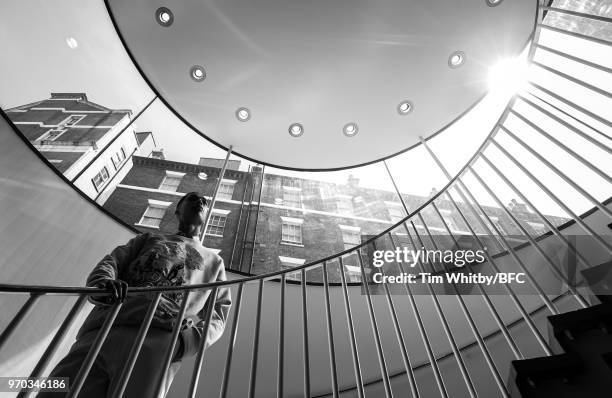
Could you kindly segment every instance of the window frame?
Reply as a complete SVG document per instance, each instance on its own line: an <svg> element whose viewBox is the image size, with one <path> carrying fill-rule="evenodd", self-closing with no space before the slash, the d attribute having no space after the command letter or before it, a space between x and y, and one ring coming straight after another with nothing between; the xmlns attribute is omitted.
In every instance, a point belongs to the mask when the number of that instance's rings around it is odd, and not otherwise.
<svg viewBox="0 0 612 398"><path fill-rule="evenodd" d="M91 181L97 193L101 192L107 183L110 179L110 174L106 165L104 167L103 165L99 172L94 175L91 179ZM104 171L106 174L106 178L103 178L101 184L99 185L95 183L96 178L102 174Z"/></svg>
<svg viewBox="0 0 612 398"><path fill-rule="evenodd" d="M302 201L301 188L297 187L285 186L283 184L282 188L283 194L283 205L289 207L302 209ZM289 201L285 198L287 194L296 194L297 196L297 201Z"/></svg>
<svg viewBox="0 0 612 398"><path fill-rule="evenodd" d="M217 199L233 200L232 199L233 195L237 181L238 180L222 179L219 188L217 195ZM222 187L231 187L231 191L229 193L225 192L222 192Z"/></svg>
<svg viewBox="0 0 612 398"><path fill-rule="evenodd" d="M230 210L216 209L213 208L211 212L210 218L204 232L204 236L220 237L224 237L224 233L227 222L228 215L230 212ZM213 225L212 223L213 217L219 217L219 224L223 225ZM221 228L221 234L209 232L214 228Z"/></svg>
<svg viewBox="0 0 612 398"><path fill-rule="evenodd" d="M186 173L177 172L173 171L167 170L164 172L166 173L160 184L157 189L160 190L170 192L178 192L178 188L183 178ZM178 182L174 188L174 190L164 189L164 185L168 179L178 179Z"/></svg>
<svg viewBox="0 0 612 398"><path fill-rule="evenodd" d="M281 216L281 239L280 243L283 244L303 247L303 234L302 225L304 220L302 219ZM297 231L299 231L299 242L293 240L289 240L283 239L287 236L290 236L291 234L285 232L285 226L292 227L297 227Z"/></svg>
<svg viewBox="0 0 612 398"><path fill-rule="evenodd" d="M126 153L124 147L122 146L119 151L118 151L113 155L111 156L111 160L116 171L118 171L123 164L124 164L127 159ZM115 161L115 157L117 158Z"/></svg>
<svg viewBox="0 0 612 398"><path fill-rule="evenodd" d="M342 235L342 239L344 247L344 250L348 250L353 248L361 244L361 227L342 225L337 225L341 231ZM348 242L346 238L351 236L357 236L358 238L356 243Z"/></svg>
<svg viewBox="0 0 612 398"><path fill-rule="evenodd" d="M152 199L148 199L147 207L143 213L139 221L134 225L138 226L156 229L159 229L167 210L173 202L160 201ZM147 216L147 212L152 208L163 209L163 212L160 218L158 218ZM159 219L159 225L153 225L147 224L143 222L145 218L154 219Z"/></svg>
<svg viewBox="0 0 612 398"><path fill-rule="evenodd" d="M305 259L289 257L279 255L280 270L284 270L293 268L305 264ZM301 281L301 270L296 270L298 271L290 272L285 274L286 279L290 279L294 280Z"/></svg>

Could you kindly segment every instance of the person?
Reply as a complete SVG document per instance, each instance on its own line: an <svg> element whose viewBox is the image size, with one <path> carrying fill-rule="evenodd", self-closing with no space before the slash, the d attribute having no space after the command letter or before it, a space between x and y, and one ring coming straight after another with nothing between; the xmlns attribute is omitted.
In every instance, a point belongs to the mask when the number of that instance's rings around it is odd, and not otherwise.
<svg viewBox="0 0 612 398"><path fill-rule="evenodd" d="M175 211L178 221L178 233L169 235L147 233L139 234L124 245L117 247L97 264L88 276L86 286L107 289L111 295L88 298L95 306L84 322L77 334L77 339L66 356L59 362L51 373L49 377L68 377L71 385L113 305L119 299L123 304L78 396L100 398L110 396L115 389L122 370L155 293L151 292L126 295L129 287L178 286L226 280L223 260L215 253L201 244L199 239L206 219L207 205L206 199L197 192L190 192L179 200ZM185 291L167 291L162 295L123 396L127 398L155 398L156 383L161 376L164 360ZM207 335L203 337L204 321L211 289L192 291L188 296L185 316L181 321L180 332L171 365L163 382L160 396L165 396L183 358L197 354L202 338L206 347L214 343L222 335L231 305L230 288L219 287ZM42 398L63 396L67 393L44 392L37 396Z"/></svg>

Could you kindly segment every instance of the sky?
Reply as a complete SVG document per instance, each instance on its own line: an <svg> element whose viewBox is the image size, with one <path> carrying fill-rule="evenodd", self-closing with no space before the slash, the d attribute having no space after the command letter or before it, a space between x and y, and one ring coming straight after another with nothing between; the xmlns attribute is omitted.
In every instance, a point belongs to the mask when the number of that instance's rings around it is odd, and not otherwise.
<svg viewBox="0 0 612 398"><path fill-rule="evenodd" d="M51 2L43 0L4 0L0 17L0 40L5 57L0 66L0 74L11 78L0 80L0 105L5 109L47 98L51 92L85 92L90 100L112 109L131 109L136 115L154 96L127 56L114 30L103 1L62 0ZM493 91L467 115L438 136L428 142L452 176L460 169L480 145L495 123L512 92ZM137 131L152 130L168 159L196 163L200 157L225 158L225 152L196 134L176 118L160 101L156 101L135 123ZM438 189L446 185L447 179L423 147L418 147L386 162L401 192L427 196L434 187ZM612 191L610 183L599 177L545 140L515 117L510 116L506 125L586 188L599 200L607 199ZM612 119L612 101L602 96L596 96L535 66L528 70L528 79L554 86L556 90L602 116ZM377 164L338 172L300 173L268 168L268 172L342 183L351 175L359 178L362 186L392 191L393 187L383 164ZM519 160L550 185L556 193L579 213L593 206L559 180L506 134L500 133L497 140L517 153ZM558 47L590 61L611 67L612 49L544 30L539 42L552 47ZM610 175L612 171L610 154L588 145L522 103L516 106L531 119L558 133L564 142L582 153L588 153L589 160ZM539 49L534 60L547 64L612 93L612 81L608 74L573 62ZM545 206L547 214L565 213L516 171L516 183L525 188L537 203ZM550 15L570 29L587 29L590 33L612 40L612 31L592 23L579 26L563 17ZM612 12L612 0L596 2L578 2L565 0L568 7L590 7L589 11L609 16ZM487 205L494 205L493 201L469 174L466 179L474 189L473 193ZM478 161L474 166L485 179L494 180L494 173ZM499 182L499 194L506 203L516 196ZM591 136L609 146L612 142L584 126L580 126ZM503 156L492 146L484 154L503 163ZM589 119L592 125L610 137L612 129ZM250 163L243 160L240 167L246 169ZM512 170L513 166L505 161L506 170Z"/></svg>

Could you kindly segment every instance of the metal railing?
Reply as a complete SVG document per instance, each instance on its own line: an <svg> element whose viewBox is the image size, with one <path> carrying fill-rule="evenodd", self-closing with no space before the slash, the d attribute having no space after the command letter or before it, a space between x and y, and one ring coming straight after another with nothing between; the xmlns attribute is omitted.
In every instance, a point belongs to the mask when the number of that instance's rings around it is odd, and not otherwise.
<svg viewBox="0 0 612 398"><path fill-rule="evenodd" d="M276 370L276 396L284 397L287 371L285 352L287 348L285 336L288 286L287 273L299 271L301 275L300 297L301 305L303 396L312 396L311 357L309 336L308 289L305 271L321 268L323 273L325 331L328 347L331 382L328 395L338 397L344 391L354 389L358 397L364 397L368 385L379 383L387 396L422 396L415 371L424 365L431 368L439 396L451 396L440 362L453 357L470 398L480 396L475 371L464 356L467 345L458 342L435 286L427 281L425 287L451 351L437 355L425 323L426 314L415 298L418 293L408 282L402 286L406 294L394 295L386 284L382 286L389 317L381 317L374 304L372 284L364 283L359 291L348 285L343 260L349 253L358 257L362 281L368 281L368 266L361 249L369 247L399 246L402 240L414 247L443 248L431 229L434 217L457 247L460 239L450 226L459 222L477 248L485 249L484 234L497 236L500 250L497 254L485 250L489 270L502 273L511 263L523 272L540 303L527 307L511 284L504 284L506 300L494 300L483 284L476 284L479 297L495 322L499 333L515 359L525 358L521 336L512 333L511 326L517 322L527 326L528 338L537 340L541 355L552 355L553 351L534 320L534 313L543 309L551 314L558 314L557 299L563 296L571 297L578 308L589 307L589 303L565 273L545 243L555 239L576 257L581 270L596 265L562 231L570 225L553 225L540 208L544 197L571 218L570 226L583 230L610 259L612 252L610 240L581 217L578 208L554 192L571 190L584 199L598 215L611 221L612 210L565 170L558 161L563 155L574 159L581 171L612 185L605 163L611 164L612 142L610 114L603 115L557 91L558 86L549 82L531 81L527 90L513 97L497 123L479 149L456 176L451 176L440 159L423 140L423 145L449 181L446 186L417 209L411 210L402 202L408 217L358 246L317 261L290 269L225 281L186 286L143 288L130 288L127 294L155 293L112 396L122 397L163 292L185 291L178 318L185 315L188 294L196 290L211 290L202 335L207 335L218 289L229 286L236 288L222 379L218 392L207 392L211 396L228 397L237 334L241 324L245 284L257 284L257 294L248 387L243 393L250 397L257 396L264 291L267 284L280 284L277 364L267 370ZM0 290L4 293L29 294L29 298L0 335L0 351L42 295L68 294L79 297L31 373L32 377L45 375L50 363L82 308L87 296L100 296L108 293L92 288L10 285L2 284ZM510 396L505 376L488 341L494 333L484 334L461 288L451 282L449 286L488 370L488 380L501 397ZM365 381L354 322L354 299L356 292L364 295L380 372L377 378ZM539 23L531 50L532 57L543 51L560 56L568 61L610 75L611 68L572 54L570 49L537 44L543 29L609 48L609 41L547 25L545 20ZM114 303L68 393L69 398L77 396L123 304ZM532 66L555 76L556 82L571 83L590 92L592 101L609 101L612 96L607 90L560 71L542 61L533 61ZM513 192L547 229L534 235L503 203L499 191ZM414 363L398 312L410 308L412 322L417 326L427 359L425 363ZM348 335L354 381L342 384L337 371L336 336L341 333ZM484 201L495 203L520 232L521 244L512 242L487 209ZM202 338L190 381L188 397L196 397L207 345ZM535 274L520 253L530 248L543 260L547 274ZM542 5L538 12L560 13L610 23L610 18ZM401 354L403 370L391 370L384 349L393 343ZM181 322L176 322L165 357L164 376L168 370L179 335ZM557 295L548 294L542 285L546 276L562 280L565 291ZM344 314L334 314L331 289L340 289ZM392 378L407 377L409 391L393 392ZM438 271L430 261L418 261L417 270L434 274ZM331 285L328 278L330 267L339 267L340 284ZM535 166L561 181L553 183L536 176ZM533 144L536 138L546 141L551 153L539 151ZM501 313L511 307L520 317L510 322ZM393 330L395 343L386 340L381 328ZM579 147L572 148L564 137L583 140ZM334 317L345 319L344 330L338 330ZM440 210L451 207L458 220ZM397 262L397 273L406 274L403 264ZM163 376L156 381L158 393L163 387ZM394 185L397 177L386 167ZM592 151L600 151L600 157L591 157ZM525 189L526 182L539 191ZM390 319L390 325L380 323L382 319ZM473 265L467 264L467 270L475 272ZM550 122L558 127L550 130Z"/></svg>

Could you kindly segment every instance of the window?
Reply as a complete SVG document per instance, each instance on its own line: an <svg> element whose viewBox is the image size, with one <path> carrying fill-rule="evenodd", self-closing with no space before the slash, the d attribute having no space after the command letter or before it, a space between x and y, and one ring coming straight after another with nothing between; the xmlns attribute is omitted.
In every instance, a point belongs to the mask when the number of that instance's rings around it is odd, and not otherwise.
<svg viewBox="0 0 612 398"><path fill-rule="evenodd" d="M64 133L67 131L64 129L53 129L51 130L50 130L46 133L39 139L43 140L54 141Z"/></svg>
<svg viewBox="0 0 612 398"><path fill-rule="evenodd" d="M392 202L384 202L387 206L388 213L390 218L393 223L396 223L403 219L406 215L401 204L400 203Z"/></svg>
<svg viewBox="0 0 612 398"><path fill-rule="evenodd" d="M218 191L217 198L231 200L233 195L234 188L236 181L234 180L230 180L222 179L220 186Z"/></svg>
<svg viewBox="0 0 612 398"><path fill-rule="evenodd" d="M40 141L44 140L49 141L53 141L60 137L64 133L66 132L66 127L70 127L74 125L85 117L85 115L71 115L58 124L55 128L48 131L41 135L38 139Z"/></svg>
<svg viewBox="0 0 612 398"><path fill-rule="evenodd" d="M338 213L343 214L352 214L353 212L353 207L351 199L351 197L347 195L338 195L336 204Z"/></svg>
<svg viewBox="0 0 612 398"><path fill-rule="evenodd" d="M159 187L160 190L164 190L169 191L176 192L179 185L185 173L174 172L170 171L166 171L166 175L163 180Z"/></svg>
<svg viewBox="0 0 612 398"><path fill-rule="evenodd" d="M149 202L148 206L143 215L141 219L137 225L145 226L155 228L159 228L164 215L171 202L165 202L149 199L148 202Z"/></svg>
<svg viewBox="0 0 612 398"><path fill-rule="evenodd" d="M229 214L229 210L212 209L212 213L208 224L206 230L206 235L221 237L223 237L224 230L226 223L227 218L227 214Z"/></svg>
<svg viewBox="0 0 612 398"><path fill-rule="evenodd" d="M283 201L284 205L290 207L301 208L301 189L292 187L283 186Z"/></svg>
<svg viewBox="0 0 612 398"><path fill-rule="evenodd" d="M300 219L287 217L281 217L282 221L282 230L281 243L288 243L293 244L302 245L302 230L301 226L304 220Z"/></svg>
<svg viewBox="0 0 612 398"><path fill-rule="evenodd" d="M115 170L118 170L121 165L125 160L126 158L126 154L124 148L122 147L116 154L111 157L111 159L115 168Z"/></svg>
<svg viewBox="0 0 612 398"><path fill-rule="evenodd" d="M344 246L344 250L352 248L360 244L361 242L361 232L360 234L361 229L358 227L339 225L340 230L341 228L343 242Z"/></svg>
<svg viewBox="0 0 612 398"><path fill-rule="evenodd" d="M104 185L109 178L108 168L105 166L92 178L92 182L97 192L99 192L101 187Z"/></svg>
<svg viewBox="0 0 612 398"><path fill-rule="evenodd" d="M280 266L281 270L289 269L305 264L305 259L294 258L290 257L279 256ZM301 270L293 272L286 274L286 279L301 280Z"/></svg>
<svg viewBox="0 0 612 398"><path fill-rule="evenodd" d="M284 177L282 180L282 186L284 187L300 189L300 182L298 179L290 177Z"/></svg>
<svg viewBox="0 0 612 398"><path fill-rule="evenodd" d="M60 123L60 126L64 126L68 127L73 126L85 117L85 115L75 115L77 114L69 116L67 119L66 119Z"/></svg>

